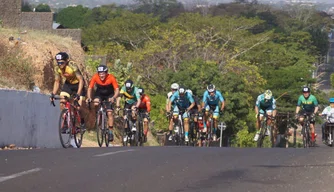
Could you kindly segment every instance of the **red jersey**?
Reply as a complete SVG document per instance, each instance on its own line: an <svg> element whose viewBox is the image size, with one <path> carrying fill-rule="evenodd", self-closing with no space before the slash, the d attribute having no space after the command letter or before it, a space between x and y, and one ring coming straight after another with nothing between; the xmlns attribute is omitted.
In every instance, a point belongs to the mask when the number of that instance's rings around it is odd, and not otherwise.
<svg viewBox="0 0 334 192"><path fill-rule="evenodd" d="M141 102L139 106L139 109L146 109L147 112L150 112L151 108L150 103L150 99L148 95L144 94L145 95L141 96Z"/></svg>

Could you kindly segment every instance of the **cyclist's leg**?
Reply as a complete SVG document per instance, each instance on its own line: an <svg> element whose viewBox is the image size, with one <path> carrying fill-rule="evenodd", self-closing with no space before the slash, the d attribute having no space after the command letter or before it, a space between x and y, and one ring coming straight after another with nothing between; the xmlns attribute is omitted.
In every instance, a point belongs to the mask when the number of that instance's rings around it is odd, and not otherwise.
<svg viewBox="0 0 334 192"><path fill-rule="evenodd" d="M261 109L259 109L259 114L256 118L256 126L257 130L253 140L256 141L257 141L260 135L260 133L261 121L262 121L264 117L263 114L264 116L264 111Z"/></svg>
<svg viewBox="0 0 334 192"><path fill-rule="evenodd" d="M208 126L207 128L208 121L207 123L209 115L210 107L207 103L204 108L205 108L205 113L203 117L205 118L203 118L204 120L204 129L207 133L208 131Z"/></svg>
<svg viewBox="0 0 334 192"><path fill-rule="evenodd" d="M113 126L114 122L113 109L112 103L108 103L106 104L107 116L108 120L109 136L109 141L113 141L114 137L113 136ZM103 97L102 96L102 101L107 100L105 101L109 101L109 98L112 98L112 94L111 96Z"/></svg>
<svg viewBox="0 0 334 192"><path fill-rule="evenodd" d="M185 141L188 142L189 140L189 113L186 112L182 114L182 116L184 124L185 137Z"/></svg>
<svg viewBox="0 0 334 192"><path fill-rule="evenodd" d="M65 96L69 98L70 98L72 90L71 89L70 84L69 84L65 82L62 87L60 94L60 96ZM66 100L65 99L61 99L60 102L60 110L63 110L65 108L65 104Z"/></svg>
<svg viewBox="0 0 334 192"><path fill-rule="evenodd" d="M314 117L310 117L310 129L311 137L311 141L315 141L316 134L315 133L315 118Z"/></svg>
<svg viewBox="0 0 334 192"><path fill-rule="evenodd" d="M172 135L173 125L175 122L176 124L178 120L179 110L177 106L174 106L172 113L172 118L171 118L169 127L170 133L169 140L172 140Z"/></svg>
<svg viewBox="0 0 334 192"><path fill-rule="evenodd" d="M86 91L84 87L83 86L82 92L80 96L80 98L78 102L80 106L78 107L77 108L79 112L81 119L81 127L84 128L84 124L85 124L84 120L84 116L82 108L84 108L84 106L83 106L85 102L83 102L85 99L85 95ZM69 87L71 91L70 90L70 95L76 94L78 90L79 86L79 83L75 84L69 84L68 87Z"/></svg>

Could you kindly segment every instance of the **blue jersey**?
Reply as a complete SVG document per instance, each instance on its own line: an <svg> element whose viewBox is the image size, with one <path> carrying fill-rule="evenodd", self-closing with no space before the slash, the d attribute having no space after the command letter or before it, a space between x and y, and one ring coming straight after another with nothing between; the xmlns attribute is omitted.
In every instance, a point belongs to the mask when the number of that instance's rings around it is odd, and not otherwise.
<svg viewBox="0 0 334 192"><path fill-rule="evenodd" d="M264 94L262 94L258 96L256 102L256 106L260 109L265 110L269 109L271 110L275 110L276 108L276 101L273 96L270 100L269 99L266 103L264 96Z"/></svg>
<svg viewBox="0 0 334 192"><path fill-rule="evenodd" d="M209 92L207 90L204 92L203 99L204 100L202 100L205 106L206 104L211 105L218 105L220 100L221 103L222 102L224 102L224 98L220 92L216 90L215 93L215 95L214 96L210 96Z"/></svg>
<svg viewBox="0 0 334 192"><path fill-rule="evenodd" d="M180 96L179 91L177 91L170 97L170 101L171 101L173 105L175 105L180 108L183 109L185 109L189 107L194 101L193 97L189 94L187 92L182 96Z"/></svg>

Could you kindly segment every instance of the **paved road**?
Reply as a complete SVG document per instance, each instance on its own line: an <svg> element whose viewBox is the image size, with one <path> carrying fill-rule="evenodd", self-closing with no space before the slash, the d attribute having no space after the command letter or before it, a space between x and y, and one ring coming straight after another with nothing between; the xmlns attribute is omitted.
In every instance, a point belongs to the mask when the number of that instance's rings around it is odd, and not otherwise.
<svg viewBox="0 0 334 192"><path fill-rule="evenodd" d="M334 73L334 65L332 64L320 64L318 68L318 74L317 72L318 78L318 82L320 86L317 88L327 93L332 89L330 81L330 76L333 71Z"/></svg>
<svg viewBox="0 0 334 192"><path fill-rule="evenodd" d="M12 151L0 151L0 192L20 191L47 192L67 192L92 192L106 191L139 192L164 192L225 191L241 192L278 191L318 191L333 191L334 167L334 149L324 146L310 149L279 148L273 149L241 148L205 148L183 147L153 147L131 148L118 147L112 148L51 149Z"/></svg>

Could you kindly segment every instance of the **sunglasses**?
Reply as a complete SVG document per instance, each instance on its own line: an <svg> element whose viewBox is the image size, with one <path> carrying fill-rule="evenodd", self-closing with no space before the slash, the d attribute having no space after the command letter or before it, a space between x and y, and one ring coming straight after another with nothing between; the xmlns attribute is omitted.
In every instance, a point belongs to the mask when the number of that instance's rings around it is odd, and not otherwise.
<svg viewBox="0 0 334 192"><path fill-rule="evenodd" d="M57 62L58 65L62 65L66 63L63 61L61 62Z"/></svg>

